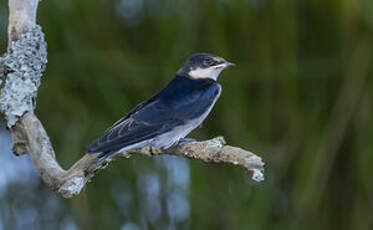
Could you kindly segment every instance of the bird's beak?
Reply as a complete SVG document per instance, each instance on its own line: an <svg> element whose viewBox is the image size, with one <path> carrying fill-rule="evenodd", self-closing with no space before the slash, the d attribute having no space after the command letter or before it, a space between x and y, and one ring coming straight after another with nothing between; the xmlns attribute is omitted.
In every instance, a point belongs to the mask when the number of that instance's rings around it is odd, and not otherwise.
<svg viewBox="0 0 373 230"><path fill-rule="evenodd" d="M225 67L235 66L236 64L229 62L225 61L227 62L224 63Z"/></svg>
<svg viewBox="0 0 373 230"><path fill-rule="evenodd" d="M219 68L223 68L223 69L231 66L235 66L235 64L227 61L224 61L224 62L220 64L213 67L213 68L218 69Z"/></svg>

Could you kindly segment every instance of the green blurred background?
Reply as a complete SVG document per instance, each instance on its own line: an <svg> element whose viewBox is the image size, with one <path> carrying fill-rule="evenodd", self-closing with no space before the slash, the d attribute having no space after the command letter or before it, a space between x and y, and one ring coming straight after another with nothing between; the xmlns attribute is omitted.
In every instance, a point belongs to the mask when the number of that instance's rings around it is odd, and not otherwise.
<svg viewBox="0 0 373 230"><path fill-rule="evenodd" d="M117 229L126 230L149 229L362 229L373 229L373 125L372 118L373 84L373 0L215 0L111 0L42 0L38 12L38 22L43 28L48 43L49 61L39 93L36 112L48 131L60 162L66 169L84 154L84 147L138 103L146 99L167 83L188 56L195 52L210 52L224 57L238 65L223 72L219 80L223 87L223 92L214 109L201 128L188 135L201 140L223 134L229 144L239 146L259 154L266 163L266 181L259 183L250 182L250 176L237 167L209 164L168 156L149 158L140 156L117 161L97 176L80 196L66 201L42 184L28 156L17 158L10 153L10 138L3 127L0 132L0 230L27 229ZM0 0L0 45L2 53L6 51L7 0Z"/></svg>

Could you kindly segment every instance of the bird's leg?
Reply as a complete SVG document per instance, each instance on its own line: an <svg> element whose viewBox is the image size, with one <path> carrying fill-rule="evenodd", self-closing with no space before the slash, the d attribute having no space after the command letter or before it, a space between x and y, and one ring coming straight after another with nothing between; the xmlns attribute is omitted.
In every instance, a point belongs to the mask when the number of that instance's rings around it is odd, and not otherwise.
<svg viewBox="0 0 373 230"><path fill-rule="evenodd" d="M193 138L180 138L178 142L177 141L177 145L181 145L193 142L196 142L197 140Z"/></svg>

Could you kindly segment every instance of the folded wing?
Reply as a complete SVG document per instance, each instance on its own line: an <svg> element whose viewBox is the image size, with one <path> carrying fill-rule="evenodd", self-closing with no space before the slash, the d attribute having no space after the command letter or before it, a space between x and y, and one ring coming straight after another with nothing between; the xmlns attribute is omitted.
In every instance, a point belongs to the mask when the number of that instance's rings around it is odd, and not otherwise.
<svg viewBox="0 0 373 230"><path fill-rule="evenodd" d="M139 120L134 115L124 120L120 121L111 128L104 133L100 138L87 147L87 153L93 153L102 152L108 154L114 153L127 146L130 146L153 138L163 133L171 131L175 126L182 125L183 121L176 119L169 115L168 117L163 117L164 121L159 120L155 122ZM140 113L144 113L147 111L140 111Z"/></svg>

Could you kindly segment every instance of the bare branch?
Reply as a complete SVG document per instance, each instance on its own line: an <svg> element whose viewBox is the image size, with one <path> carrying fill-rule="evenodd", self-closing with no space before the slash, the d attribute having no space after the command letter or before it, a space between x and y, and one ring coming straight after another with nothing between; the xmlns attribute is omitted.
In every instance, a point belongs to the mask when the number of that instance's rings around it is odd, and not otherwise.
<svg viewBox="0 0 373 230"><path fill-rule="evenodd" d="M66 198L79 194L85 186L99 170L105 168L112 159L108 159L98 163L95 160L98 154L86 154L67 171L60 166L56 159L54 151L44 127L33 112L35 105L37 91L46 63L46 45L41 27L35 24L38 0L9 0L10 16L8 30L9 42L8 53L0 59L0 76L3 75L5 82L0 95L0 109L6 116L13 139L13 150L16 155L20 155L29 152L43 182L48 186ZM176 146L166 150L148 147L126 151L116 156L128 158L135 154L151 156L165 154L197 159L210 163L228 163L240 166L249 171L253 171L253 179L257 181L263 180L263 163L260 157L248 151L227 145L222 136L206 141L188 143Z"/></svg>
<svg viewBox="0 0 373 230"><path fill-rule="evenodd" d="M98 154L86 154L67 171L63 170L57 162L48 137L41 123L33 113L26 113L17 124L24 133L27 138L32 158L36 166L43 181L50 187L66 198L79 194L86 184L99 170L105 168L112 160L111 158L97 164L95 160ZM139 154L149 156L166 154L202 160L209 163L228 163L244 167L248 171L253 171L253 179L257 181L263 180L263 175L262 173L264 164L261 158L250 152L239 148L226 145L225 141L223 137L219 137L205 141L188 143L170 148L165 150L151 147L145 147L141 149L135 149L124 152L120 154L115 158L122 157L128 158L135 154Z"/></svg>
<svg viewBox="0 0 373 230"><path fill-rule="evenodd" d="M36 24L36 17L39 0L9 0L9 10L10 14L9 17L8 32L9 46L12 41L18 40L19 36L20 35L27 30L34 27Z"/></svg>

